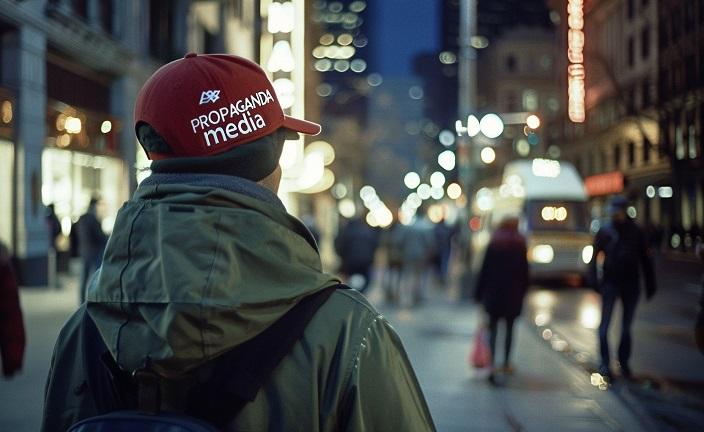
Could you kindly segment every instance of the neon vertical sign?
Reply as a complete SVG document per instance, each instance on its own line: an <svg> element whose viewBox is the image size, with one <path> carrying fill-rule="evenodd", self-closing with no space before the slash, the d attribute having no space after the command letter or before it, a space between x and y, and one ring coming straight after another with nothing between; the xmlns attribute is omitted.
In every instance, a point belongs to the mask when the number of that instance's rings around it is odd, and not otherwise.
<svg viewBox="0 0 704 432"><path fill-rule="evenodd" d="M584 0L568 0L567 8L568 18L568 65L567 69L568 77L568 115L570 120L577 123L585 122L585 83L584 50L585 37L584 32L584 11L583 13Z"/></svg>

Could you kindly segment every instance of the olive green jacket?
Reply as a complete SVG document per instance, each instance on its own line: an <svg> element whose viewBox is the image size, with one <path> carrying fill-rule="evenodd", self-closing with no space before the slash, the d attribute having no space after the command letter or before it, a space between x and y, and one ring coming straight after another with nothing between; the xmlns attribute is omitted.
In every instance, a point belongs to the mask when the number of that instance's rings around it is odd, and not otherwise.
<svg viewBox="0 0 704 432"><path fill-rule="evenodd" d="M55 348L46 388L43 427L45 431L62 431L78 420L102 413L110 387L90 378L84 349L89 342L83 327L87 311L116 362L128 372L141 367L148 356L158 373L173 378L202 365L259 334L307 295L338 283L336 279L322 271L317 249L303 225L287 213L278 200L264 200L223 188L177 184L143 184L119 212L102 264L87 294L87 301L62 329ZM332 431L336 430L417 431L435 430L429 411L401 342L389 324L358 292L337 289L311 320L300 340L274 371L257 396L231 422L232 429L250 431Z"/></svg>

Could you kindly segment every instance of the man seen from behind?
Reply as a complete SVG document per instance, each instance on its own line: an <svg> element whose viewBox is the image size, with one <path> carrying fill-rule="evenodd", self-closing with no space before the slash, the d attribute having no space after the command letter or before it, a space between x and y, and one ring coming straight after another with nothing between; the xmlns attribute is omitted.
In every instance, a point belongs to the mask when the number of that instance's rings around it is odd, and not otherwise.
<svg viewBox="0 0 704 432"><path fill-rule="evenodd" d="M316 135L321 129L317 124L284 115L269 78L256 63L230 55L197 55L192 53L159 69L145 84L136 99L135 130L142 147L152 161L152 175L141 183L132 198L120 209L101 266L88 291L86 302L63 327L56 345L46 388L43 431L63 431L79 420L121 408L120 401L113 398L103 363L111 364L116 374L129 374L149 364L162 383L161 400L169 409L190 414L184 377L218 383L222 357L265 332L303 300L340 283L335 277L323 272L315 241L302 223L287 212L276 194L282 172L278 162L285 139L298 139L297 133ZM223 404L230 387L202 396L213 399L225 421L224 430L279 431L335 431L339 430L418 431L434 430L432 419L400 339L387 322L357 291L336 288L308 322L301 337L241 410ZM236 363L223 369L237 369Z"/></svg>

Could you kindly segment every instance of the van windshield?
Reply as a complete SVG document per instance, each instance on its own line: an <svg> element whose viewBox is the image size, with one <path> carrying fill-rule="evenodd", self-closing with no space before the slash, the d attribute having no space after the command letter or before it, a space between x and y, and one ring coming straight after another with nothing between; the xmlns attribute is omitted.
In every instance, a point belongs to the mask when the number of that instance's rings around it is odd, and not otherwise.
<svg viewBox="0 0 704 432"><path fill-rule="evenodd" d="M587 213L587 207L585 202L563 201L534 200L525 203L528 229L532 231L567 231L588 232L589 228Z"/></svg>

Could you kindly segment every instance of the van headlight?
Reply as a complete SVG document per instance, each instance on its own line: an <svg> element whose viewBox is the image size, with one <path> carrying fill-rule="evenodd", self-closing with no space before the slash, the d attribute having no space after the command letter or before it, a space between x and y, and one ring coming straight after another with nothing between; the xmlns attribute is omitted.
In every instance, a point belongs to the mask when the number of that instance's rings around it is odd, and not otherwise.
<svg viewBox="0 0 704 432"><path fill-rule="evenodd" d="M593 246L591 245L586 245L582 250L582 259L585 264L589 264L591 262L593 255Z"/></svg>
<svg viewBox="0 0 704 432"><path fill-rule="evenodd" d="M538 263L546 264L552 262L554 258L554 251L551 245L536 245L531 248L530 255L531 261Z"/></svg>

